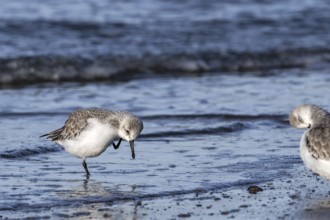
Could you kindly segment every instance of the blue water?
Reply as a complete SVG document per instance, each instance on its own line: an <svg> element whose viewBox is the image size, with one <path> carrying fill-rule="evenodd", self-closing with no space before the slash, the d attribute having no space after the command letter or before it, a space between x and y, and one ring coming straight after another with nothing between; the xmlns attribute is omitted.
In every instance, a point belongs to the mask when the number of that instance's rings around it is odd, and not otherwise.
<svg viewBox="0 0 330 220"><path fill-rule="evenodd" d="M250 0L246 1L202 1L191 0L180 2L159 0L155 1L92 1L72 0L59 2L34 0L30 1L15 0L2 2L0 13L0 71L0 84L29 84L39 82L75 81L126 80L138 77L146 77L164 75L177 75L212 72L219 74L224 73L258 71L266 75L272 74L272 69L302 68L311 66L328 65L329 49L329 30L330 17L328 12L330 8L329 2L324 0L310 1L311 0L269 1Z"/></svg>

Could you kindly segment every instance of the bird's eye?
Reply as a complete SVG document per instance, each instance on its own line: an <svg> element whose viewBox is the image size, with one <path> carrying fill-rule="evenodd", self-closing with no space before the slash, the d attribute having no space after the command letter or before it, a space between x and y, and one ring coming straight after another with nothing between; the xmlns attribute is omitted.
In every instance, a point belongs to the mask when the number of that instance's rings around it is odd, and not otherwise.
<svg viewBox="0 0 330 220"><path fill-rule="evenodd" d="M303 123L303 119L299 116L298 117L298 121L301 123Z"/></svg>
<svg viewBox="0 0 330 220"><path fill-rule="evenodd" d="M125 130L128 135L130 134L129 130Z"/></svg>

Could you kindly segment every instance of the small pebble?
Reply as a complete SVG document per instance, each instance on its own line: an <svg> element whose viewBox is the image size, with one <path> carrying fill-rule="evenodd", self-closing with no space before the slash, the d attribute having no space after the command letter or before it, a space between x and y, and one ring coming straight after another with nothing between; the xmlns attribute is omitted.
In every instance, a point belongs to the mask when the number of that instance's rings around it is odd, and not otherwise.
<svg viewBox="0 0 330 220"><path fill-rule="evenodd" d="M258 186L249 186L248 188L248 192L251 194L255 194L262 191L264 190L260 187Z"/></svg>
<svg viewBox="0 0 330 220"><path fill-rule="evenodd" d="M183 214L179 214L178 217L182 218L186 218L191 217L191 214L190 213L187 213Z"/></svg>

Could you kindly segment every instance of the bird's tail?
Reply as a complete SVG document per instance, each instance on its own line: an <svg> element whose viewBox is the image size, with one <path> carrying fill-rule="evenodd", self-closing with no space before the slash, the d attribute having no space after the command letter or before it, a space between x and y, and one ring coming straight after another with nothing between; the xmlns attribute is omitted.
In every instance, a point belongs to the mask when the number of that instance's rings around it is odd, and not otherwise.
<svg viewBox="0 0 330 220"><path fill-rule="evenodd" d="M51 141L57 140L61 138L61 134L64 129L64 127L62 127L58 129L46 134L40 136L40 138L43 137L48 137L46 138L53 140Z"/></svg>

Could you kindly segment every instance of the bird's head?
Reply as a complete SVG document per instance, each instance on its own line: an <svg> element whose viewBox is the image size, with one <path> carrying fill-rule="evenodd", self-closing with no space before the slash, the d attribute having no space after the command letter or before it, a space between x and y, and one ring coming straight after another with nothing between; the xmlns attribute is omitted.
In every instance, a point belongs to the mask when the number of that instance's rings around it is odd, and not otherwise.
<svg viewBox="0 0 330 220"><path fill-rule="evenodd" d="M329 126L330 124L330 114L325 110L315 105L309 104L304 104L297 107L290 113L289 118L290 123L293 127L302 129L305 128L312 128L325 126Z"/></svg>
<svg viewBox="0 0 330 220"><path fill-rule="evenodd" d="M132 154L132 158L135 158L134 146L134 142L137 137L139 136L143 129L143 124L141 120L137 117L131 114L126 114L128 115L124 116L123 120L119 128L118 133L119 137L129 142L131 149Z"/></svg>
<svg viewBox="0 0 330 220"><path fill-rule="evenodd" d="M289 118L290 123L293 127L302 129L307 128L311 128L312 124L311 111L311 105L304 104L297 107L290 113Z"/></svg>

